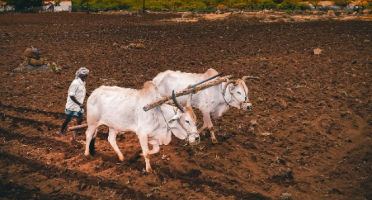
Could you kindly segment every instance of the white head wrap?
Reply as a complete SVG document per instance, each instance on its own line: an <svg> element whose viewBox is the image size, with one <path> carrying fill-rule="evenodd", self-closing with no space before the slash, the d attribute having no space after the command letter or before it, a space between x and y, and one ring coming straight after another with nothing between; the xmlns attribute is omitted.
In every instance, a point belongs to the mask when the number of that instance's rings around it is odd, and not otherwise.
<svg viewBox="0 0 372 200"><path fill-rule="evenodd" d="M76 71L75 75L75 79L78 79L81 74L86 75L90 74L89 73L89 70L87 68L83 67L80 68L80 69Z"/></svg>

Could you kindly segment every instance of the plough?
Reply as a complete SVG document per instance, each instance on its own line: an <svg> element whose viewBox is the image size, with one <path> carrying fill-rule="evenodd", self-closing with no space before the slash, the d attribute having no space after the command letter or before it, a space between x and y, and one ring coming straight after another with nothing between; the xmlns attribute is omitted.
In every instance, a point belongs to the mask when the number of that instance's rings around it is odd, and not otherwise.
<svg viewBox="0 0 372 200"><path fill-rule="evenodd" d="M68 128L68 131L76 130L77 129L81 129L89 126L86 124L81 124L83 125L72 126Z"/></svg>

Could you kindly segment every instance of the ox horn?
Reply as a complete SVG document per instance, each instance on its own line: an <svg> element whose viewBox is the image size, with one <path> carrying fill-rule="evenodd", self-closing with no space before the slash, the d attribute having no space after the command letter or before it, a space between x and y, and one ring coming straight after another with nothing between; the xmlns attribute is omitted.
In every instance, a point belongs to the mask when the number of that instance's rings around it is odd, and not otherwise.
<svg viewBox="0 0 372 200"><path fill-rule="evenodd" d="M228 80L230 81L227 81L222 91L223 95L225 94L226 90L228 85L232 83L233 83L237 82L233 80Z"/></svg>
<svg viewBox="0 0 372 200"><path fill-rule="evenodd" d="M192 93L193 95L192 91L189 95L189 97L187 101L187 104L185 105L191 106L192 98Z"/></svg>
<svg viewBox="0 0 372 200"><path fill-rule="evenodd" d="M182 113L184 113L184 110L182 106L180 106L176 99L176 97L173 89L172 94L172 98L174 103L177 108L181 110Z"/></svg>
<svg viewBox="0 0 372 200"><path fill-rule="evenodd" d="M245 81L248 79L253 79L257 80L261 78L250 76L244 76L241 78L244 82Z"/></svg>

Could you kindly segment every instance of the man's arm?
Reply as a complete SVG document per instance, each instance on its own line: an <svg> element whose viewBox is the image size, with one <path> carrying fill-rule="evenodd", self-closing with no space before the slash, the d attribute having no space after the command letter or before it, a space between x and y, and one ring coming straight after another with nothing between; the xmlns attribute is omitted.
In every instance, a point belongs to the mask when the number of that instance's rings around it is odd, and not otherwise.
<svg viewBox="0 0 372 200"><path fill-rule="evenodd" d="M78 102L76 98L74 96L70 96L70 97L72 100L73 101L78 105L81 107L83 107L83 103Z"/></svg>

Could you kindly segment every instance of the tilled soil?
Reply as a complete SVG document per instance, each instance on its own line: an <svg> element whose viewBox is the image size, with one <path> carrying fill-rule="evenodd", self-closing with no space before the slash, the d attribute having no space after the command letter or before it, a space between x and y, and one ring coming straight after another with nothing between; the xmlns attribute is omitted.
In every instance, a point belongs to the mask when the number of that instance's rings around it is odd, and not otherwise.
<svg viewBox="0 0 372 200"><path fill-rule="evenodd" d="M371 177L372 167L372 106L371 102L372 46L372 23L368 21L317 21L302 23L275 23L265 24L234 17L223 20L181 23L168 20L181 16L177 14L151 14L140 16L73 13L49 13L45 14L0 14L0 96L0 195L1 199L252 199L372 199ZM113 85L137 89L161 72L169 69L203 74L209 67L238 78L247 75L260 77L259 81L251 80L247 81L253 106L252 114L231 107L223 117L213 120L218 140L217 144L212 143L208 132L202 135L202 142L197 146L190 146L173 136L170 146L162 146L159 153L151 156L152 173L144 173L145 161L139 154L141 150L136 133L122 133L117 137L118 146L127 158L121 163L107 140L107 127L100 127L96 144L96 155L87 157L83 155L85 145L70 140L71 132L60 138L57 133L64 119L64 109L68 87L73 79L75 71L84 65L91 70L86 89L90 92L101 85ZM30 45L39 48L47 62L54 62L63 69L57 72L50 70L38 70L27 72L14 71L23 61L22 53ZM130 43L140 43L142 48L130 48ZM315 48L323 49L319 56L312 53ZM84 128L77 140L85 140ZM202 122L201 113L196 111L200 126Z"/></svg>

